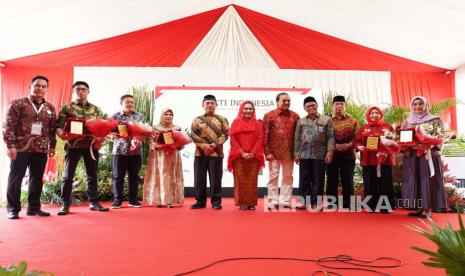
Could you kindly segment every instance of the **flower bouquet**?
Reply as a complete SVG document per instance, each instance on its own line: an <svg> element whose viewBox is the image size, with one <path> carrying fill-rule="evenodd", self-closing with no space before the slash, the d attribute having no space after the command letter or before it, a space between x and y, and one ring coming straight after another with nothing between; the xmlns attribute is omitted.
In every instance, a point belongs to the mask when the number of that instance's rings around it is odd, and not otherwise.
<svg viewBox="0 0 465 276"><path fill-rule="evenodd" d="M169 130L167 131L161 131L159 132L155 141L158 145L165 149L165 155L169 155L173 154L176 150L182 147L187 144L191 143L192 141L188 134L182 131L177 131Z"/></svg>

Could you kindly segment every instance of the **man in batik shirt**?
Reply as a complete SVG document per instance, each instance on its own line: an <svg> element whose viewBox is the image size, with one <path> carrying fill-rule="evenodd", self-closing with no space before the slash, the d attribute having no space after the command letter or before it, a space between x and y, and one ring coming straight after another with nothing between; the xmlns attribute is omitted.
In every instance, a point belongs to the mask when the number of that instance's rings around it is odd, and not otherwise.
<svg viewBox="0 0 465 276"><path fill-rule="evenodd" d="M91 148L92 138L77 138L73 139L66 134L63 130L68 118L85 120L89 119L102 118L103 115L100 108L90 103L87 98L90 92L88 83L82 81L78 81L73 84L73 89L76 95L77 99L71 103L63 105L58 116L57 131L57 135L65 141L65 168L62 181L61 194L62 206L57 215L68 215L71 202L72 185L74 180L75 171L78 163L82 156L84 160L87 176L87 194L90 204L89 209L93 211L109 211L100 204L98 198L97 174L98 168L98 158L99 154L97 149ZM101 142L101 139L96 138L98 143ZM91 149L95 158L92 158Z"/></svg>
<svg viewBox="0 0 465 276"><path fill-rule="evenodd" d="M132 146L131 140L136 139L140 141L144 137L137 137L125 138L121 136L115 140L113 146L113 180L114 202L111 208L116 209L121 207L123 200L123 191L124 179L127 171L128 177L128 205L134 207L142 207L142 204L137 200L138 193L139 177L139 172L141 168L141 151L140 146ZM111 117L121 123L127 124L129 122L144 122L144 115L134 111L135 105L134 96L128 94L121 96L120 103L124 109ZM118 127L125 129L127 136L127 131L123 125ZM139 143L135 145L141 145Z"/></svg>
<svg viewBox="0 0 465 276"><path fill-rule="evenodd" d="M192 121L191 132L192 139L196 146L194 165L194 183L196 203L190 209L198 209L206 207L207 194L206 190L207 184L206 185L207 171L209 175L211 203L213 208L217 210L222 209L221 200L221 191L223 168L223 157L224 159L223 146L224 142L228 139L229 124L227 119L215 113L217 105L216 98L212 95L206 95L203 100L203 106L205 114L197 117Z"/></svg>
<svg viewBox="0 0 465 276"><path fill-rule="evenodd" d="M21 183L28 167L29 169L28 204L27 216L49 216L50 214L41 210L40 198L43 184L42 180L47 160L47 157L53 157L55 153L56 140L55 136L56 130L56 116L55 107L46 101L44 98L48 88L48 78L41 76L37 76L32 79L30 90L30 96L12 101L8 109L3 129L4 140L7 146L8 151L7 153L11 161L7 187L7 217L10 219L18 219L21 208L20 196L21 194Z"/></svg>
<svg viewBox="0 0 465 276"><path fill-rule="evenodd" d="M265 114L263 121L264 133L264 147L265 157L268 162L269 170L268 193L268 209L274 209L280 206L287 208L291 207L291 202L293 179L293 156L292 152L293 148L293 141L295 125L299 119L299 115L289 109L290 105L290 96L286 93L279 93L276 98L277 105L276 109ZM278 191L278 183L281 167L283 175L280 194Z"/></svg>

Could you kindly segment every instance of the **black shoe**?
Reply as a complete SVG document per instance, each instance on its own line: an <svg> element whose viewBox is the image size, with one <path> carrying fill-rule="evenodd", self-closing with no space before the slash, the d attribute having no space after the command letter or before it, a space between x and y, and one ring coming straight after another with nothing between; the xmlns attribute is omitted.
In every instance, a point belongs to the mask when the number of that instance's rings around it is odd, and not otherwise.
<svg viewBox="0 0 465 276"><path fill-rule="evenodd" d="M123 203L119 201L115 201L111 206L111 209L117 209L121 208L122 204Z"/></svg>
<svg viewBox="0 0 465 276"><path fill-rule="evenodd" d="M222 205L220 204L214 204L213 203L212 208L216 210L221 210L222 209Z"/></svg>
<svg viewBox="0 0 465 276"><path fill-rule="evenodd" d="M128 206L136 207L134 208L139 208L143 206L142 204L136 201L134 202L130 202L129 201Z"/></svg>
<svg viewBox="0 0 465 276"><path fill-rule="evenodd" d="M385 209L381 209L380 212L380 213L385 214L390 214L389 210Z"/></svg>
<svg viewBox="0 0 465 276"><path fill-rule="evenodd" d="M19 219L19 217L18 212L13 211L9 211L7 214L8 219Z"/></svg>
<svg viewBox="0 0 465 276"><path fill-rule="evenodd" d="M193 209L197 209L206 208L206 204L204 203L196 202L195 204L191 205L191 207L189 208Z"/></svg>
<svg viewBox="0 0 465 276"><path fill-rule="evenodd" d="M422 211L418 212L412 212L408 213L408 216L416 217L420 217L423 213Z"/></svg>
<svg viewBox="0 0 465 276"><path fill-rule="evenodd" d="M69 212L69 205L63 205L58 212L57 215L61 216L63 215L67 215Z"/></svg>
<svg viewBox="0 0 465 276"><path fill-rule="evenodd" d="M245 205L240 205L239 209L242 210L246 210L249 208Z"/></svg>
<svg viewBox="0 0 465 276"><path fill-rule="evenodd" d="M248 210L256 210L256 207L254 206L248 206L248 208L247 206Z"/></svg>
<svg viewBox="0 0 465 276"><path fill-rule="evenodd" d="M43 211L39 209L40 210L28 210L27 213L28 216L42 216L40 217L50 216L50 213L46 212Z"/></svg>
<svg viewBox="0 0 465 276"><path fill-rule="evenodd" d="M167 208L174 208L174 205L170 204L169 205L168 203Z"/></svg>
<svg viewBox="0 0 465 276"><path fill-rule="evenodd" d="M109 211L109 208L106 208L104 207L98 203L94 203L90 205L89 208L92 211L96 211L105 212Z"/></svg>

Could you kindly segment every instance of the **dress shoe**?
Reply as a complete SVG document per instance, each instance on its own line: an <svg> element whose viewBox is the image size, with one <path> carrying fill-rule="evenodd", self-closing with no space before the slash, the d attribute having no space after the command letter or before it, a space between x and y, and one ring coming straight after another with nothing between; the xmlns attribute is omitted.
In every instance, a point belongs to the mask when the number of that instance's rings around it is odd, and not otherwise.
<svg viewBox="0 0 465 276"><path fill-rule="evenodd" d="M109 211L109 208L106 208L104 207L98 203L94 203L90 205L89 208L92 211L96 211L105 212Z"/></svg>
<svg viewBox="0 0 465 276"><path fill-rule="evenodd" d="M19 219L19 217L18 212L11 211L10 210L7 214L8 219Z"/></svg>
<svg viewBox="0 0 465 276"><path fill-rule="evenodd" d="M128 206L135 207L135 208L139 208L143 206L140 202L136 201L132 202L128 202Z"/></svg>
<svg viewBox="0 0 465 276"><path fill-rule="evenodd" d="M212 205L212 208L216 210L221 210L222 209L222 205L220 204L216 204Z"/></svg>
<svg viewBox="0 0 465 276"><path fill-rule="evenodd" d="M60 216L65 215L69 213L69 206L67 205L63 205L60 209L57 214L58 215Z"/></svg>
<svg viewBox="0 0 465 276"><path fill-rule="evenodd" d="M122 204L123 203L119 201L115 201L111 206L112 209L117 209L121 208Z"/></svg>
<svg viewBox="0 0 465 276"><path fill-rule="evenodd" d="M206 204L198 202L194 203L196 204L191 205L191 207L189 208L194 209L198 209L205 208L206 206Z"/></svg>
<svg viewBox="0 0 465 276"><path fill-rule="evenodd" d="M28 210L27 213L28 216L42 216L40 217L50 216L50 213L46 212L43 211L39 209L40 210Z"/></svg>

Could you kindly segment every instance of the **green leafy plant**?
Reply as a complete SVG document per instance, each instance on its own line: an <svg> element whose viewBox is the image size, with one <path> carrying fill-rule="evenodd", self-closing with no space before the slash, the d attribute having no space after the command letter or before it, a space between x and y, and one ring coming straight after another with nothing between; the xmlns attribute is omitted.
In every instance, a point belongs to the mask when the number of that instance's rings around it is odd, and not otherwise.
<svg viewBox="0 0 465 276"><path fill-rule="evenodd" d="M364 104L360 104L359 101L355 101L350 95L346 97L346 112L356 119L359 126L365 123L365 114L369 107L369 105ZM332 101L334 96L339 94L333 91L328 91L323 99L323 104L324 114L328 116L332 116Z"/></svg>
<svg viewBox="0 0 465 276"><path fill-rule="evenodd" d="M439 268L443 268L448 275L465 275L465 229L460 212L458 215L459 226L459 230L454 230L449 222L445 227L441 228L429 217L430 226L424 222L425 228L413 225L410 229L414 230L430 240L438 246L437 251L431 251L414 246L411 248L429 256L428 261L423 262L424 265Z"/></svg>
<svg viewBox="0 0 465 276"><path fill-rule="evenodd" d="M140 87L131 87L128 93L134 96L135 104L135 111L144 114L145 119L143 123L148 123L149 125L153 125L153 117L154 113L153 110L154 106L154 102L153 91L147 88L147 86ZM147 160L149 153L149 147L146 141L141 146L142 162L143 164L147 164Z"/></svg>
<svg viewBox="0 0 465 276"><path fill-rule="evenodd" d="M26 262L23 261L18 264L13 264L8 267L8 268L0 266L0 275L3 276L52 276L55 274L51 273L42 271L35 270L30 272L27 272L27 268L28 266Z"/></svg>

